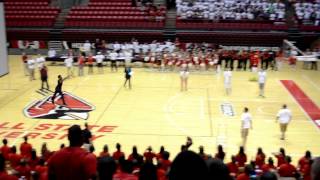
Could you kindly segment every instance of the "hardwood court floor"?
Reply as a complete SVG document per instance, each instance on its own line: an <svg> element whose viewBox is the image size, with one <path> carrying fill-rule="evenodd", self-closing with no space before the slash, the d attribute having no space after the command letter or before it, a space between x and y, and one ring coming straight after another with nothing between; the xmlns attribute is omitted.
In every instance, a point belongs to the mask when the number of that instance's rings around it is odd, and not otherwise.
<svg viewBox="0 0 320 180"><path fill-rule="evenodd" d="M133 145L137 145L141 154L150 144L156 152L162 144L171 152L171 160L179 151L180 145L185 142L186 136L191 136L195 142L191 149L197 151L200 145L204 145L206 153L215 154L217 144L223 144L227 154L227 162L231 155L236 153L241 142L240 133L240 116L244 107L248 107L253 117L253 130L250 131L247 146L247 151L249 159L253 158L258 147L262 147L268 156L277 151L280 147L284 147L296 163L298 157L302 156L306 150L311 150L314 155L320 155L320 131L313 123L280 82L281 79L289 79L295 81L302 90L320 107L320 71L313 71L301 70L300 64L297 70L286 67L276 72L269 70L265 93L266 98L258 97L258 86L256 82L250 82L249 78L257 76L253 72L234 71L232 79L232 95L226 97L223 85L223 77L212 72L199 73L191 72L189 80L189 91L180 93L180 81L178 72L170 72L164 73L151 71L143 68L134 68L133 83L133 90L123 88L124 75L121 67L118 72L110 72L110 67L104 68L104 74L97 74L97 68L94 75L87 75L87 68L84 77L76 77L66 80L63 87L64 90L82 98L95 106L95 110L89 112L89 120L63 120L33 119L25 117L22 110L31 102L44 97L35 91L40 88L39 72L36 73L37 80L30 82L27 76L24 76L20 56L10 56L10 73L0 78L0 138L7 137L11 145L19 145L24 135L30 133L30 141L38 151L43 142L47 142L49 149L56 150L62 142L68 144L65 136L67 125L78 124L82 125L86 122L95 126L91 131L97 136L94 142L96 149L96 155L100 152L104 144L108 144L111 152L115 150L115 143L120 142L127 156L130 152ZM276 114L284 102L293 112L293 120L288 129L286 140L281 142L278 124L274 122ZM66 69L62 66L49 66L49 78L50 88L54 89L58 74L66 75ZM236 116L230 117L223 115L220 107L223 102L231 102Z"/></svg>

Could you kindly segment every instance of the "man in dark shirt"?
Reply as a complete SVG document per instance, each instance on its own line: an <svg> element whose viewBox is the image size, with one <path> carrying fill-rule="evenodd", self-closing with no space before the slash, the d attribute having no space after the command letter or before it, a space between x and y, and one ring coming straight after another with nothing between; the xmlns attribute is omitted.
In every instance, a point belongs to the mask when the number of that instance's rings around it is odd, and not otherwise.
<svg viewBox="0 0 320 180"><path fill-rule="evenodd" d="M85 128L84 130L83 128L83 131L84 143L89 144L91 143L92 134L91 131L90 131L87 123L84 124Z"/></svg>
<svg viewBox="0 0 320 180"><path fill-rule="evenodd" d="M63 81L69 77L67 76L66 78L62 78L62 76L60 75L58 75L58 80L57 85L55 89L55 91L53 95L51 101L52 99L52 103L54 104L55 98L57 94L60 94L63 104L64 105L66 105L64 98L64 96L62 90Z"/></svg>

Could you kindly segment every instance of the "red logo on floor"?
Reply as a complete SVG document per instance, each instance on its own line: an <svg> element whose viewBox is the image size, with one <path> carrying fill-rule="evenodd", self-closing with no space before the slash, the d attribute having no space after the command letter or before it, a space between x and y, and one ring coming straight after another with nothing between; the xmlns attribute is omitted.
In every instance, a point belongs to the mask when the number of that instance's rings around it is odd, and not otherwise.
<svg viewBox="0 0 320 180"><path fill-rule="evenodd" d="M80 98L67 92L63 92L65 101L67 105L63 105L62 100L60 96L57 96L54 101L54 103L51 101L52 95L49 95L42 99L43 100L38 100L29 104L24 110L24 115L30 118L53 119L78 120L87 120L89 116L89 112L95 109L95 107L91 104Z"/></svg>

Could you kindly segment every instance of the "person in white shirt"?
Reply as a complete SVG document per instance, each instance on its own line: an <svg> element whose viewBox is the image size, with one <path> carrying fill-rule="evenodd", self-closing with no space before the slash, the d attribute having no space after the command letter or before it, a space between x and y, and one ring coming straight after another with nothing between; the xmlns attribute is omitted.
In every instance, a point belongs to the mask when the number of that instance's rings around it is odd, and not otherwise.
<svg viewBox="0 0 320 180"><path fill-rule="evenodd" d="M252 126L252 117L250 113L249 114L249 109L246 107L245 107L242 115L241 116L241 134L242 140L242 144L244 147L247 141L247 138L249 133L249 129L250 129L254 128Z"/></svg>
<svg viewBox="0 0 320 180"><path fill-rule="evenodd" d="M42 69L43 65L44 67L45 62L45 58L42 56L40 55L42 54L38 54L38 58L36 58L36 62L39 69Z"/></svg>
<svg viewBox="0 0 320 180"><path fill-rule="evenodd" d="M115 50L113 51L109 54L109 55L111 63L111 71L115 71L113 70L117 71L117 60L118 54Z"/></svg>
<svg viewBox="0 0 320 180"><path fill-rule="evenodd" d="M67 69L67 75L68 77L72 77L73 75L73 58L74 57L70 56L66 58L64 62Z"/></svg>
<svg viewBox="0 0 320 180"><path fill-rule="evenodd" d="M131 61L133 57L131 56L133 56L132 52L133 51L128 49L124 51L124 54L123 52L125 62L125 66L129 66L131 63Z"/></svg>
<svg viewBox="0 0 320 180"><path fill-rule="evenodd" d="M230 69L226 69L224 72L224 83L226 94L226 95L230 95L231 93L232 88L231 87L232 77L232 73Z"/></svg>
<svg viewBox="0 0 320 180"><path fill-rule="evenodd" d="M98 70L98 71L101 75L103 72L103 61L105 57L105 56L100 53L102 52L98 52L96 56L94 58L96 59Z"/></svg>
<svg viewBox="0 0 320 180"><path fill-rule="evenodd" d="M290 122L292 118L291 110L287 109L287 105L285 103L282 108L282 109L279 110L276 117L276 122L278 121L280 125L281 137L280 139L283 140L285 139L285 132L287 131L287 127Z"/></svg>
<svg viewBox="0 0 320 180"><path fill-rule="evenodd" d="M49 49L48 53L48 57L51 58L55 57L56 55L56 51L53 49Z"/></svg>
<svg viewBox="0 0 320 180"><path fill-rule="evenodd" d="M187 66L186 68L182 68L180 72L181 86L181 91L187 91L188 87L188 81L189 71Z"/></svg>
<svg viewBox="0 0 320 180"><path fill-rule="evenodd" d="M31 59L27 60L27 61L29 73L30 76L29 77L30 81L35 80L35 71L36 61L34 59Z"/></svg>
<svg viewBox="0 0 320 180"><path fill-rule="evenodd" d="M87 53L86 54L86 55L90 55L89 54L91 51L91 43L87 40L83 45L83 52Z"/></svg>
<svg viewBox="0 0 320 180"><path fill-rule="evenodd" d="M267 73L262 69L258 72L258 76L259 92L259 96L264 97L264 90L267 77Z"/></svg>

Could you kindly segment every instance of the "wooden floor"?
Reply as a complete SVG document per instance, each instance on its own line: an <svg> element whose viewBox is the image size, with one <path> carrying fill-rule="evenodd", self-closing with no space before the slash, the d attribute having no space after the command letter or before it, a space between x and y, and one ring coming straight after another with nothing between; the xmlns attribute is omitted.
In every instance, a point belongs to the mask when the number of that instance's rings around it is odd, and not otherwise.
<svg viewBox="0 0 320 180"><path fill-rule="evenodd" d="M253 158L258 147L262 147L268 156L283 146L296 162L298 157L302 156L306 150L310 150L315 155L320 155L320 131L313 123L284 87L279 80L288 79L295 81L302 89L316 104L320 107L320 71L313 71L301 70L301 64L296 70L286 67L276 72L269 70L266 86L265 98L258 97L258 86L256 82L250 82L249 79L257 75L251 72L233 72L232 93L229 97L225 95L222 75L211 72L191 72L189 80L189 91L180 93L180 81L178 72L157 72L142 68L134 68L133 83L132 91L123 87L124 76L122 68L117 72L111 72L109 67L105 68L104 74L97 74L97 68L94 75L87 75L87 68L84 77L77 77L66 80L63 86L64 90L82 98L95 106L95 110L89 112L89 120L61 120L35 119L27 118L23 113L23 109L31 102L44 97L35 91L40 88L39 72L36 73L37 80L29 81L28 77L24 76L20 56L10 56L10 73L0 78L0 138L7 137L11 145L19 145L24 135L30 134L30 142L39 150L42 143L47 142L50 150L56 150L62 142L67 144L66 133L67 125L74 124L83 125L85 121L92 125L96 125L91 131L97 136L94 142L96 153L100 152L104 144L108 144L111 152L115 150L115 143L120 142L126 154L130 153L133 145L137 145L141 154L150 144L157 152L162 144L171 152L171 159L179 152L181 144L185 142L186 136L191 136L195 142L191 149L197 151L200 145L204 145L206 153L215 154L217 144L223 144L227 154L227 162L231 155L237 152L241 142L240 133L240 116L243 108L248 107L253 117L253 128L250 132L246 149L249 158ZM284 102L293 112L293 120L289 127L286 140L281 142L278 124L275 121L275 115ZM57 74L66 75L66 69L62 66L49 66L49 78L50 88L54 90ZM236 114L232 117L224 116L221 110L221 104L227 102L231 103Z"/></svg>

